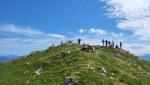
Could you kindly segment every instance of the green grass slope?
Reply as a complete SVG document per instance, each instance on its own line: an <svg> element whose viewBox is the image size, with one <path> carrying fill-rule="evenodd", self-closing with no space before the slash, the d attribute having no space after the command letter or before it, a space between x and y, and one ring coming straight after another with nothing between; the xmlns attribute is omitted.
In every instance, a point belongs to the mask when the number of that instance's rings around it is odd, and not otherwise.
<svg viewBox="0 0 150 85"><path fill-rule="evenodd" d="M43 51L38 51L34 52L27 56L25 56L19 59L6 63L1 63L0 66L0 85L63 85L64 83L64 79L65 77L69 77L73 78L73 80L77 82L77 85L150 85L150 62L144 61L145 60L140 60L136 57L133 55L128 53L123 50L119 49L114 49L103 47L102 47L94 52L88 52L80 51L80 46L75 44L71 45L73 46L68 45L60 46L53 47ZM100 72L101 67L104 67L107 72L106 75L102 75ZM65 51L71 51L66 55L63 54L64 50Z"/></svg>

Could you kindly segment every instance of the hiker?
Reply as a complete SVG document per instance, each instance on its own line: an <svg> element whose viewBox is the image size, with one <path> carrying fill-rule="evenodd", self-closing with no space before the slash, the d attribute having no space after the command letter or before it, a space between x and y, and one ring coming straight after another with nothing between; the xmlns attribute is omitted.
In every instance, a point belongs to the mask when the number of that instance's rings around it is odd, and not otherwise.
<svg viewBox="0 0 150 85"><path fill-rule="evenodd" d="M112 42L108 41L108 46L111 47L111 43Z"/></svg>
<svg viewBox="0 0 150 85"><path fill-rule="evenodd" d="M87 47L88 49L87 44L83 44L81 48L81 51L87 51Z"/></svg>
<svg viewBox="0 0 150 85"><path fill-rule="evenodd" d="M53 43L51 47L54 47L56 45L54 44Z"/></svg>
<svg viewBox="0 0 150 85"><path fill-rule="evenodd" d="M113 40L111 45L113 45L110 47L114 48L114 42Z"/></svg>
<svg viewBox="0 0 150 85"><path fill-rule="evenodd" d="M74 41L72 40L68 40L67 44L68 43L70 44Z"/></svg>
<svg viewBox="0 0 150 85"><path fill-rule="evenodd" d="M107 48L108 42L108 40L105 41L105 45Z"/></svg>
<svg viewBox="0 0 150 85"><path fill-rule="evenodd" d="M90 52L91 47L88 43L86 50L88 52Z"/></svg>
<svg viewBox="0 0 150 85"><path fill-rule="evenodd" d="M102 42L104 47L105 40L103 38Z"/></svg>
<svg viewBox="0 0 150 85"><path fill-rule="evenodd" d="M95 50L94 46L89 45L88 48L90 53L91 50L92 52Z"/></svg>
<svg viewBox="0 0 150 85"><path fill-rule="evenodd" d="M122 42L120 42L120 48L122 48Z"/></svg>
<svg viewBox="0 0 150 85"><path fill-rule="evenodd" d="M92 52L95 50L95 47L88 44L83 44L81 48L81 51Z"/></svg>
<svg viewBox="0 0 150 85"><path fill-rule="evenodd" d="M73 40L68 40L67 44L71 46L72 46L73 42Z"/></svg>
<svg viewBox="0 0 150 85"><path fill-rule="evenodd" d="M115 47L115 48L119 48L117 44Z"/></svg>
<svg viewBox="0 0 150 85"><path fill-rule="evenodd" d="M61 41L61 46L65 44L63 43L65 42Z"/></svg>
<svg viewBox="0 0 150 85"><path fill-rule="evenodd" d="M81 41L80 37L78 40L78 44L80 45Z"/></svg>

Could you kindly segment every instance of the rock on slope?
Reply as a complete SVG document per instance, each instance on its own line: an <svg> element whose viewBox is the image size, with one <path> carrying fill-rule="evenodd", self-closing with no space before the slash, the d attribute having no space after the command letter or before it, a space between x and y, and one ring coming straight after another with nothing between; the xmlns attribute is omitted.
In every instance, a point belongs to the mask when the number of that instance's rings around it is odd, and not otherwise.
<svg viewBox="0 0 150 85"><path fill-rule="evenodd" d="M29 55L12 61L7 63L1 63L0 66L0 84L3 85L64 85L64 83L70 83L70 85L76 85L74 84L81 85L150 85L150 62L145 61L143 60L139 60L138 58L131 54L123 50L119 49L114 49L102 47L94 52L88 52L80 51L80 46L75 44L71 45L73 46L67 45L52 47L46 50L33 52Z"/></svg>

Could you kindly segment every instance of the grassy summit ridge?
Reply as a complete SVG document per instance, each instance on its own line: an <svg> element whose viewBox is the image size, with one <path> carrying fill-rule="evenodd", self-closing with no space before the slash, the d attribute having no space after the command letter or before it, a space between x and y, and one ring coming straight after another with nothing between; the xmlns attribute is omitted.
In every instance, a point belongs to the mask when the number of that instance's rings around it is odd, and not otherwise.
<svg viewBox="0 0 150 85"><path fill-rule="evenodd" d="M119 49L102 47L94 52L90 52L80 51L80 46L76 44L72 44L74 45L68 45L58 46L52 47L46 50L33 52L27 56L17 59L7 63L1 63L0 66L0 84L3 85L63 85L64 83L64 78L66 77L70 77L75 81L77 82L77 85L150 85L150 62L138 59L139 58L123 50ZM107 72L104 76L100 71L102 66ZM65 55L64 52L68 52Z"/></svg>

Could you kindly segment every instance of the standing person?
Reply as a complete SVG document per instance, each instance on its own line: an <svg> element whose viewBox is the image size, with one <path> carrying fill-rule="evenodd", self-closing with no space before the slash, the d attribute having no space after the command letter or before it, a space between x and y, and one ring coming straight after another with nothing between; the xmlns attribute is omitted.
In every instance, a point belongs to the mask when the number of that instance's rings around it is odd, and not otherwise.
<svg viewBox="0 0 150 85"><path fill-rule="evenodd" d="M52 47L56 46L54 45L56 44L52 44Z"/></svg>
<svg viewBox="0 0 150 85"><path fill-rule="evenodd" d="M122 48L122 42L120 42L120 48Z"/></svg>
<svg viewBox="0 0 150 85"><path fill-rule="evenodd" d="M61 46L64 44L62 40L61 42Z"/></svg>
<svg viewBox="0 0 150 85"><path fill-rule="evenodd" d="M81 41L80 37L78 40L78 44L80 45Z"/></svg>
<svg viewBox="0 0 150 85"><path fill-rule="evenodd" d="M112 48L114 48L114 41L112 41Z"/></svg>
<svg viewBox="0 0 150 85"><path fill-rule="evenodd" d="M115 48L119 48L117 44L115 47Z"/></svg>
<svg viewBox="0 0 150 85"><path fill-rule="evenodd" d="M111 47L111 43L112 42L108 41L108 46Z"/></svg>
<svg viewBox="0 0 150 85"><path fill-rule="evenodd" d="M104 47L105 40L103 38L102 42Z"/></svg>
<svg viewBox="0 0 150 85"><path fill-rule="evenodd" d="M108 40L105 41L106 46L106 48L108 44Z"/></svg>

